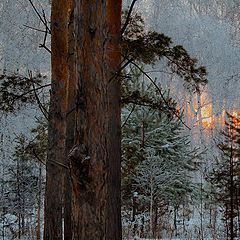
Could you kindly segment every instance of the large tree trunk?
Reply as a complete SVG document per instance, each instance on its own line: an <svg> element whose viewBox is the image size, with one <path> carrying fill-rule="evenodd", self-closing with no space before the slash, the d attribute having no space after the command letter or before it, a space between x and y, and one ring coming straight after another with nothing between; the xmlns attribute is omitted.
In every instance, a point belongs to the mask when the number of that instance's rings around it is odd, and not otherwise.
<svg viewBox="0 0 240 240"><path fill-rule="evenodd" d="M76 101L75 97L76 93L75 85L76 87L75 54L76 50L75 49L75 41L73 23L73 19L74 5L73 0L69 0L69 12L68 35L68 48L69 54L68 61L69 79L67 89L67 104L66 127L66 154L67 156L71 149L74 144L74 133L75 119ZM65 189L64 218L64 239L67 240L72 239L72 232L71 199L72 199L70 185L71 185L70 178L70 174L66 174L65 179Z"/></svg>
<svg viewBox="0 0 240 240"><path fill-rule="evenodd" d="M47 174L46 184L45 205L45 218L44 239L49 240L53 239L55 240L62 239L63 207L63 194L64 174L68 171L63 167L66 163L65 152L66 112L67 108L66 99L66 93L68 77L68 63L67 65L68 54L68 0L53 0L52 3L51 29L52 33L51 55L52 59L52 85L50 101L49 120L49 128L48 133L49 137L48 142L48 154L46 170Z"/></svg>
<svg viewBox="0 0 240 240"><path fill-rule="evenodd" d="M49 145L47 165L47 174L45 212L45 224L44 239L63 239L63 217L64 219L64 239L121 239L120 202L120 84L116 77L112 78L120 67L120 31L121 1L117 0L90 1L75 1L72 7L72 1L62 0L53 0L52 7L52 88L49 120Z"/></svg>
<svg viewBox="0 0 240 240"><path fill-rule="evenodd" d="M74 30L76 42L76 66L76 105L75 145L69 155L72 196L72 239L121 239L120 202L120 83L117 79L112 77L118 70L120 66L120 34L121 0L83 0L81 1L75 1L74 24Z"/></svg>

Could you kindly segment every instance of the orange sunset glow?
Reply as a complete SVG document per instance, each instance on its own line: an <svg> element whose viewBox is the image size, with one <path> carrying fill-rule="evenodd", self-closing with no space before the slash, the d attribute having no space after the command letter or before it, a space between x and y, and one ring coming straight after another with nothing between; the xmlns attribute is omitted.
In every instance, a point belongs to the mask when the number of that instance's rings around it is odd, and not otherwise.
<svg viewBox="0 0 240 240"><path fill-rule="evenodd" d="M215 117L214 117L212 104L208 104L201 108L202 122L202 124L203 128L208 129L214 128L215 126Z"/></svg>
<svg viewBox="0 0 240 240"><path fill-rule="evenodd" d="M194 96L190 103L187 105L186 114L186 118L188 122L188 123L193 122L195 127L196 126L200 126L204 129L209 130L214 128L217 126L224 128L226 117L226 111L228 112L235 117L236 117L233 121L234 126L236 126L240 127L240 123L238 119L235 119L240 117L240 112L238 112L234 110L225 110L223 106L223 108L220 113L216 114L214 113L213 108L213 103L211 98L207 92L203 92L200 96Z"/></svg>

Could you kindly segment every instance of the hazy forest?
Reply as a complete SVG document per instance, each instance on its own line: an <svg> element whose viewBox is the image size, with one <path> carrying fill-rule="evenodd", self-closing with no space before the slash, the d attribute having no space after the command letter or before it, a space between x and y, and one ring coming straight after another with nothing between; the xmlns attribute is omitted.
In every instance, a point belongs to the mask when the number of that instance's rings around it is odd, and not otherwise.
<svg viewBox="0 0 240 240"><path fill-rule="evenodd" d="M240 96L240 2L236 0L84 0L0 0L0 7L0 211L0 240L18 239L25 240L117 240L121 239L206 240L240 240Z"/></svg>

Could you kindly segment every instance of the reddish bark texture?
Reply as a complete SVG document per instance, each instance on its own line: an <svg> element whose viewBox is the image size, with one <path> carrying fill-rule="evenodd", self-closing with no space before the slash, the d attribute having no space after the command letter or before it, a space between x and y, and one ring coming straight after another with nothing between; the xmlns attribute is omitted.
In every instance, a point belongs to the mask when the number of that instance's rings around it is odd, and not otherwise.
<svg viewBox="0 0 240 240"><path fill-rule="evenodd" d="M73 0L69 0L69 10L68 14L69 18L68 25L68 53L69 51L68 60L68 65L69 77L67 89L67 104L66 127L66 156L68 154L74 144L75 109L75 105L76 101L75 97L76 93L75 85L76 87L75 66L75 42L73 24ZM64 200L65 198L64 207L64 240L72 239L72 235L71 206L71 191L70 184L71 184L70 180L70 176L69 172L65 176L65 180L64 187L65 185L64 194Z"/></svg>
<svg viewBox="0 0 240 240"><path fill-rule="evenodd" d="M47 172L46 186L45 201L45 218L44 239L49 240L53 239L55 240L62 239L62 234L63 190L64 174L67 170L59 164L66 164L65 151L65 139L66 125L65 116L67 107L66 102L66 90L68 78L68 69L67 60L68 52L67 43L68 35L67 37L68 23L67 13L68 7L68 0L53 0L52 3L51 29L52 35L51 51L52 63L52 84L49 115L49 129L48 133L49 137L48 144L48 154L46 170Z"/></svg>
<svg viewBox="0 0 240 240"><path fill-rule="evenodd" d="M86 147L86 157L91 157L83 165L83 158L71 163L72 169L71 173L72 191L72 217L73 239L121 239L120 202L120 84L116 77L113 81L109 81L118 70L120 66L121 55L120 52L120 35L121 1L117 0L101 0L84 1L75 1L74 30L76 41L76 76L77 102L76 117L75 144Z"/></svg>
<svg viewBox="0 0 240 240"><path fill-rule="evenodd" d="M120 49L120 38L121 0L52 0L52 87L49 129L49 145L47 165L47 178L45 212L45 226L44 239L53 239L57 240L63 238L63 217L64 219L64 239L87 239L91 240L104 239L121 239L120 198L120 83L114 74L119 70L121 58ZM76 153L72 154L72 149L77 149ZM69 169L63 168L70 165Z"/></svg>

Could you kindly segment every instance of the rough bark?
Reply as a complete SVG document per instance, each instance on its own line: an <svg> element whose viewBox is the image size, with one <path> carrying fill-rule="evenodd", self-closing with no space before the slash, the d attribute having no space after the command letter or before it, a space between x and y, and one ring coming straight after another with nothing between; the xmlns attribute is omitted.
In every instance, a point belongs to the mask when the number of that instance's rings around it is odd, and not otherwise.
<svg viewBox="0 0 240 240"><path fill-rule="evenodd" d="M63 197L63 190L64 174L66 173L66 169L62 167L66 163L65 152L66 112L66 93L68 77L68 66L67 62L68 50L67 46L68 38L68 0L52 0L52 7L51 25L52 37L51 49L52 53L52 86L50 99L49 122L49 128L48 133L49 137L48 142L48 153L46 171L47 176L46 183L45 206L45 218L44 239L49 240L53 239L55 240L62 239Z"/></svg>
<svg viewBox="0 0 240 240"><path fill-rule="evenodd" d="M117 0L84 0L80 1L75 1L74 26L74 30L76 41L76 56L75 60L76 72L76 115L74 147L69 155L72 196L72 239L121 239L120 202L120 84L118 80L109 81L120 67L120 31L121 1Z"/></svg>
<svg viewBox="0 0 240 240"><path fill-rule="evenodd" d="M75 101L76 92L75 85L76 87L75 68L75 41L73 25L73 0L69 0L68 25L68 50L69 54L68 59L68 63L69 77L67 89L67 104L66 127L66 154L67 156L71 149L74 144L74 137L75 115L75 110L76 104L75 106L76 99ZM72 196L71 198L70 181L70 177L69 172L65 176L65 184L64 182L65 188L64 195L65 199L64 208L64 239L67 240L72 239L71 206L71 202Z"/></svg>

